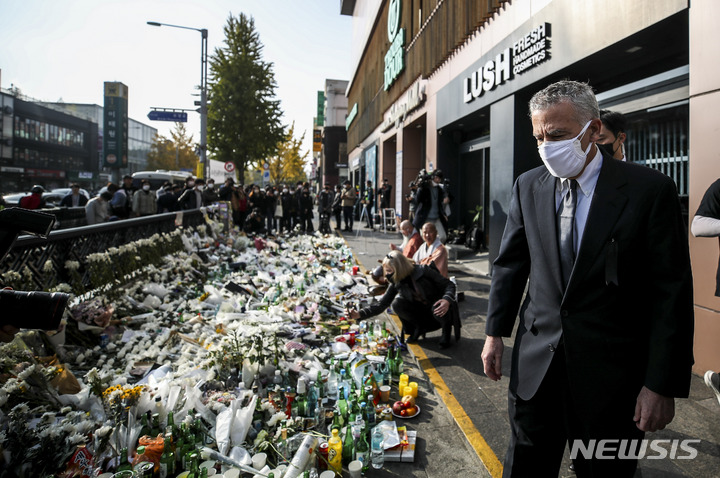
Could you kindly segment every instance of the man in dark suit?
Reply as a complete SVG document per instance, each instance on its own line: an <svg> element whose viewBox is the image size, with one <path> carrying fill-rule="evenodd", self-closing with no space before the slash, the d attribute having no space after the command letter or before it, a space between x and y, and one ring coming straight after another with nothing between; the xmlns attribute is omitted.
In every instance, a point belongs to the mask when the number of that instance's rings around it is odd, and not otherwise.
<svg viewBox="0 0 720 478"><path fill-rule="evenodd" d="M638 461L619 457L639 453L644 432L663 429L674 417L674 397L688 396L692 362L693 314L691 274L687 236L674 183L670 178L649 168L613 160L594 145L601 128L598 105L590 86L580 82L560 81L537 93L529 103L533 130L544 165L520 175L514 185L505 231L493 271L486 329L487 338L482 354L485 374L494 381L502 377L503 338L511 335L519 309L520 320L513 349L509 393L509 410L512 432L503 476L522 477L557 477L565 446L581 451L572 459L578 477L632 477ZM613 440L599 450L593 447L602 439ZM558 209L564 217L555 219Z"/></svg>

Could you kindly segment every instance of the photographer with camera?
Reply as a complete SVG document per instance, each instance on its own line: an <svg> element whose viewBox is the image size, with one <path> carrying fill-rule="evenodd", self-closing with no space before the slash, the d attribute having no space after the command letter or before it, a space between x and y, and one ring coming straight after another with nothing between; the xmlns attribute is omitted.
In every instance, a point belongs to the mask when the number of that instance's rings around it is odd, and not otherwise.
<svg viewBox="0 0 720 478"><path fill-rule="evenodd" d="M438 232L438 237L441 243L446 243L448 226L446 210L451 200L445 189L443 172L439 169L428 175L423 168L420 172L418 177L415 182L418 186L417 203L413 224L416 229L420 230L425 223L430 222L434 224Z"/></svg>
<svg viewBox="0 0 720 478"><path fill-rule="evenodd" d="M405 199L408 203L408 220L412 223L414 220L418 203L417 201L418 187L417 183L413 180L409 185L410 189L409 193L405 195Z"/></svg>

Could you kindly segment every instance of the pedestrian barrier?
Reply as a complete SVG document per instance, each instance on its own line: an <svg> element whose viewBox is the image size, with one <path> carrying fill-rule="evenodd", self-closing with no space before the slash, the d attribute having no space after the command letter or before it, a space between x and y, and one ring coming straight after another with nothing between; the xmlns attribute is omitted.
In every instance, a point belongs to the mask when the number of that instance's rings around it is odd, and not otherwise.
<svg viewBox="0 0 720 478"><path fill-rule="evenodd" d="M70 272L66 267L67 261L74 261L80 264L78 270L84 287L88 288L92 283L87 265L87 257L91 254L104 252L113 247L118 247L136 240L148 238L157 233L171 232L178 227L193 228L205 223L203 212L199 209L173 213L166 213L143 217L52 231L47 239L28 235L19 237L5 259L0 265L0 277L12 270L24 276L30 275L28 283L24 285L23 290L46 290L56 283L71 281Z"/></svg>

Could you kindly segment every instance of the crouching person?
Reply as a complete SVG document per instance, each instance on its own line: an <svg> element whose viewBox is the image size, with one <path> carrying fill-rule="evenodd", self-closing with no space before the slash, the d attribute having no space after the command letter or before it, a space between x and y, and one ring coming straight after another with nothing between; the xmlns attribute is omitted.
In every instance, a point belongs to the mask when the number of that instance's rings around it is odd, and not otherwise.
<svg viewBox="0 0 720 478"><path fill-rule="evenodd" d="M391 251L382 262L382 267L389 284L388 289L379 301L358 311L350 310L349 315L351 319L360 320L380 314L391 306L402 322L403 328L403 339L405 333L411 334L408 341L416 341L427 332L442 329L442 336L439 345L444 348L450 346L452 329L455 327L456 342L460 337L460 323L459 312L455 298L456 285L441 275L433 265L416 265L399 251Z"/></svg>

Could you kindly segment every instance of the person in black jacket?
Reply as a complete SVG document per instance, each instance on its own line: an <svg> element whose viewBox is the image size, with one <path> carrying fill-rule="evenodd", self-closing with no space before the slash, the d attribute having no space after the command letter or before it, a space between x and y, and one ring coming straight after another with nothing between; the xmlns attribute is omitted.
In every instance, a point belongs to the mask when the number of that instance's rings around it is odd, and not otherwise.
<svg viewBox="0 0 720 478"><path fill-rule="evenodd" d="M334 196L329 184L325 184L324 189L318 194L318 213L320 217L320 224L319 231L324 234L331 234L330 220L330 216L332 212L332 207Z"/></svg>
<svg viewBox="0 0 720 478"><path fill-rule="evenodd" d="M249 216L245 220L244 227L244 231L248 234L263 234L266 232L264 223L264 219L262 214L259 208L254 208L251 212Z"/></svg>
<svg viewBox="0 0 720 478"><path fill-rule="evenodd" d="M460 339L460 325L459 312L455 298L456 287L454 283L441 275L433 266L416 265L400 251L392 251L383 259L382 267L389 284L388 289L379 301L359 311L349 310L348 314L351 319L362 320L382 313L391 305L403 324L403 332L412 334L407 342L416 341L427 332L442 328L442 335L439 345L443 348L450 346L452 328L455 326L456 341Z"/></svg>
<svg viewBox="0 0 720 478"><path fill-rule="evenodd" d="M311 234L315 231L312 222L313 216L313 200L310 194L308 187L303 187L301 195L298 200L298 209L300 217L300 221L301 229L304 233Z"/></svg>
<svg viewBox="0 0 720 478"><path fill-rule="evenodd" d="M281 192L280 199L282 207L282 216L279 227L279 230L289 231L292 229L293 215L295 209L293 196L290 192L286 185Z"/></svg>
<svg viewBox="0 0 720 478"><path fill-rule="evenodd" d="M274 230L277 231L277 225L275 221L275 212L277 207L278 199L275 193L275 189L271 186L267 186L264 199L264 210L267 226L266 226L268 234L272 234Z"/></svg>
<svg viewBox="0 0 720 478"><path fill-rule="evenodd" d="M189 189L185 189L181 196L179 197L178 202L181 209L186 210L196 209L201 207L204 205L203 198L203 192L205 184L205 180L201 178L197 178L194 182L194 186Z"/></svg>
<svg viewBox="0 0 720 478"><path fill-rule="evenodd" d="M80 192L80 185L76 183L71 185L71 191L68 195L64 196L60 203L60 207L83 207L88 203L88 198Z"/></svg>
<svg viewBox="0 0 720 478"><path fill-rule="evenodd" d="M168 187L162 189L164 190L158 195L157 202L158 213L173 212L177 211L179 207L178 201L183 187L179 184L172 184Z"/></svg>
<svg viewBox="0 0 720 478"><path fill-rule="evenodd" d="M342 188L339 184L335 186L335 190L333 199L332 204L332 213L335 217L336 223L336 230L341 230L342 221L341 217L342 213Z"/></svg>

